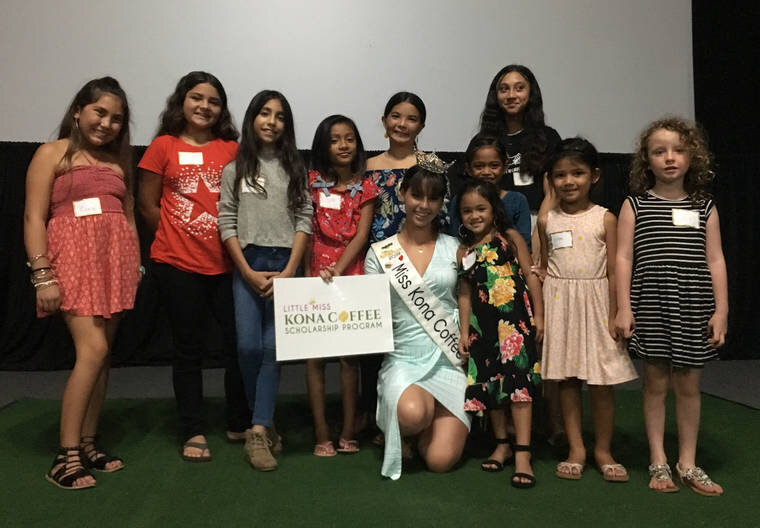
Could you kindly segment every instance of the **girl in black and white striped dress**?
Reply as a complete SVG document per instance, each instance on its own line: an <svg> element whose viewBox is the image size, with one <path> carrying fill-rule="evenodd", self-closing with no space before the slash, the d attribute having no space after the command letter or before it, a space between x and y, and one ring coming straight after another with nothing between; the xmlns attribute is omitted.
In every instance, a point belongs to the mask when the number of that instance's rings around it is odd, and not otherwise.
<svg viewBox="0 0 760 528"><path fill-rule="evenodd" d="M617 275L618 309L615 326L623 336L630 339L629 350L645 360L643 400L645 422L650 451L650 489L662 492L677 491L663 446L666 392L671 381L674 389L679 440L679 457L676 469L683 485L702 495L715 496L723 491L695 462L701 403L698 381L705 362L717 357L716 348L723 344L727 326L727 284L725 263L721 247L718 212L708 193L711 178L710 157L704 137L696 125L677 118L665 118L651 124L641 135L638 150L634 157L631 176L631 194L623 205L618 224Z"/></svg>

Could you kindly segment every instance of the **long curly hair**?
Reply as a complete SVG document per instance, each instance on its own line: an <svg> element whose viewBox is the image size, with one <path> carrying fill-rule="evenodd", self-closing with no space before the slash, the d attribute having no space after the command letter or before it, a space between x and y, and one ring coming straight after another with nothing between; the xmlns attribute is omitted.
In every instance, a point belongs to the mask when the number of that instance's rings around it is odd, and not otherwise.
<svg viewBox="0 0 760 528"><path fill-rule="evenodd" d="M535 176L543 172L543 158L548 145L548 141L544 130L545 120L541 90L538 81L530 69L523 65L515 64L510 64L499 70L491 82L487 94L484 108L481 115L480 128L480 134L498 137L507 133L506 122L506 113L498 103L497 96L499 82L505 75L511 72L516 72L525 78L529 86L529 97L522 116L524 133L526 137L525 144L530 145L529 149L521 154L521 164L526 168L527 172Z"/></svg>
<svg viewBox="0 0 760 528"><path fill-rule="evenodd" d="M174 91L167 100L166 106L160 117L160 124L156 136L166 135L179 136L184 130L187 124L183 108L187 93L198 84L207 83L214 87L217 91L221 100L221 111L218 119L211 128L214 137L226 140L237 141L239 134L233 123L227 104L227 94L218 78L208 72L200 71L192 71L181 78Z"/></svg>
<svg viewBox="0 0 760 528"><path fill-rule="evenodd" d="M258 157L261 146L254 130L253 125L254 121L268 101L276 99L280 102L283 109L284 119L284 126L283 131L275 146L278 158L284 170L290 177L287 190L288 204L291 211L300 208L306 200L306 170L302 159L297 149L296 144L293 114L290 105L283 94L274 90L262 90L253 97L247 109L243 120L241 140L236 159L234 189L239 189L240 181L245 179L246 183L266 196L266 190L258 180L259 162Z"/></svg>
<svg viewBox="0 0 760 528"><path fill-rule="evenodd" d="M632 160L632 166L630 176L630 191L634 194L642 194L655 185L655 177L649 166L648 143L652 134L658 130L663 129L678 133L689 155L689 168L684 177L684 189L692 201L696 203L710 198L711 194L710 189L714 174L712 170L712 156L708 148L706 135L701 126L694 122L675 116L666 116L651 123L640 134Z"/></svg>
<svg viewBox="0 0 760 528"><path fill-rule="evenodd" d="M505 212L504 205L500 197L500 191L493 183L469 177L466 181L458 193L457 200L460 210L458 212L461 218L461 210L463 197L467 194L472 193L476 193L488 201L492 208L494 227L499 234L503 236L506 240L511 240L507 234L507 230L514 227L509 217ZM461 240L467 245L472 245L475 241L475 237L474 233L465 227L462 222L459 233Z"/></svg>
<svg viewBox="0 0 760 528"><path fill-rule="evenodd" d="M74 154L83 148L83 140L75 114L87 105L97 102L102 95L109 94L121 100L123 117L121 128L116 138L101 148L116 157L123 172L127 189L131 191L132 185L132 165L130 141L130 111L126 94L116 79L107 76L102 78L94 79L88 82L77 92L60 123L58 139L69 138L69 144L63 157L56 168L56 172L62 172L71 168Z"/></svg>

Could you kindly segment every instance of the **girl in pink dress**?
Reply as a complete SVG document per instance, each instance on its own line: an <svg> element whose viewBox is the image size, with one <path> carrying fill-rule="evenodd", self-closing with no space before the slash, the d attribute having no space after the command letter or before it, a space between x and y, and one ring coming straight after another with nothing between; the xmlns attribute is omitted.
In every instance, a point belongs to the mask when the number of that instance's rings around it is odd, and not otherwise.
<svg viewBox="0 0 760 528"><path fill-rule="evenodd" d="M624 466L616 462L610 451L614 425L614 385L635 379L637 375L623 342L613 325L617 308L615 289L616 218L610 211L590 201L589 191L600 178L597 150L582 137L563 140L549 160L549 181L558 199L558 206L539 217L539 232L542 242L541 267L546 273L543 289L546 321L541 372L542 378L559 382L560 401L569 447L568 458L558 464L555 473L558 478L576 480L581 479L586 460L586 450L582 436L582 409L581 390L583 382L587 383L591 394L595 439L593 456L605 481L624 482L629 478Z"/></svg>
<svg viewBox="0 0 760 528"><path fill-rule="evenodd" d="M334 276L363 274L364 259L376 198L380 191L371 179L364 176L366 158L361 138L355 124L350 118L340 115L333 115L326 118L318 125L312 145L312 168L309 172L309 189L314 209L312 220L313 232L311 251L306 251L305 266L307 276L319 276L327 282ZM325 415L324 376L324 361L320 359L307 359L307 383L314 421L316 442L313 453L317 456L329 457L341 453L355 453L360 450L354 437L358 384L358 361L353 358L340 358L343 411L343 424L336 450L330 437Z"/></svg>
<svg viewBox="0 0 760 528"><path fill-rule="evenodd" d="M81 489L95 486L95 481L89 470L112 472L124 468L123 461L100 450L95 443L99 416L105 397L109 365L109 352L123 311L132 309L142 270L133 212L129 134L129 109L125 93L114 78L105 77L90 81L76 94L60 125L59 140L43 144L35 154L28 168L24 224L25 242L39 318L60 311L74 341L76 360L63 394L60 427L60 448L45 479L62 489Z"/></svg>

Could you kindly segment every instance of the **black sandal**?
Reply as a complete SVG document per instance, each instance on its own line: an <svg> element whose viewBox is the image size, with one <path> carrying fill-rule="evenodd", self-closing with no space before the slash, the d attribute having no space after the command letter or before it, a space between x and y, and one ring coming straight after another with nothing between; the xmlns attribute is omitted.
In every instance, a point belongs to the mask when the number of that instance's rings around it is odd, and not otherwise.
<svg viewBox="0 0 760 528"><path fill-rule="evenodd" d="M503 462L494 459L490 459L484 460L481 464L481 469L486 472L499 472L503 471L505 465L510 463L514 457L514 451L509 456L505 458ZM512 443L509 438L498 438L494 440L498 444L508 444L512 447ZM496 466L494 467L488 467L490 466Z"/></svg>
<svg viewBox="0 0 760 528"><path fill-rule="evenodd" d="M108 473L117 471L124 468L124 464L121 458L112 456L98 449L96 444L97 436L81 436L80 447L83 457L83 463L85 468ZM114 468L108 469L107 464L118 460L122 464Z"/></svg>
<svg viewBox="0 0 760 528"><path fill-rule="evenodd" d="M534 487L536 484L536 480L535 476L526 473L518 472L514 472L511 478L511 485L516 488L521 489L526 489ZM531 452L531 446L529 445L514 444L512 447L515 453L519 451L523 451ZM520 478L528 480L528 482L515 481L515 478Z"/></svg>
<svg viewBox="0 0 760 528"><path fill-rule="evenodd" d="M92 476L90 472L83 466L80 448L76 446L74 447L60 447L58 452L49 471L45 475L46 480L62 489L73 490L84 489L94 487L96 483L82 486L73 486L76 480L83 477Z"/></svg>

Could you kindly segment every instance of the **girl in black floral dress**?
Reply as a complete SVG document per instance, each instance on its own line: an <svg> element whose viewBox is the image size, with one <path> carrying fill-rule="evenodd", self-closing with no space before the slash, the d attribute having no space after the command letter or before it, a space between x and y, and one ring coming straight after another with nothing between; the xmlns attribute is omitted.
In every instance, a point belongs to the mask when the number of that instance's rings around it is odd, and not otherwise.
<svg viewBox="0 0 760 528"><path fill-rule="evenodd" d="M459 351L468 357L468 386L465 397L465 410L481 414L488 411L497 443L496 451L482 466L485 471L501 471L507 452L507 424L505 410L509 405L516 430L515 457L515 472L511 481L513 486L521 488L532 487L535 483L530 462L530 447L532 403L540 378L536 347L543 334L543 306L540 283L535 275L524 276L521 270L530 270L532 263L526 243L518 232L509 226L497 188L491 183L474 180L467 182L460 193L458 202L462 221L461 233L463 244L457 257L462 269L459 284L460 335ZM533 298L532 306L529 291Z"/></svg>

